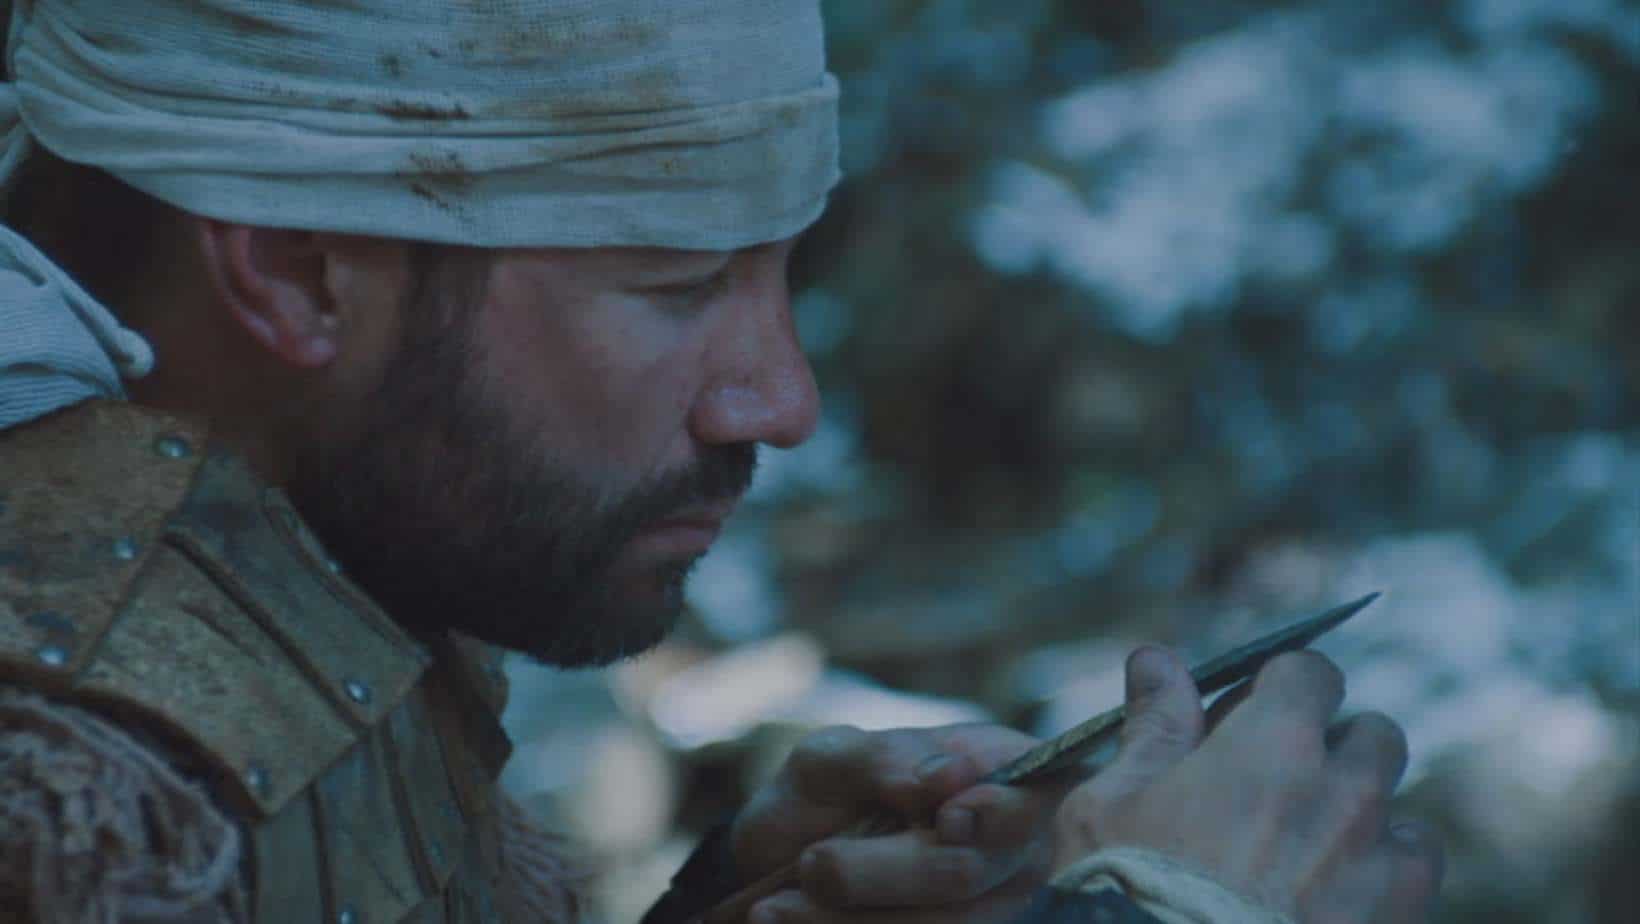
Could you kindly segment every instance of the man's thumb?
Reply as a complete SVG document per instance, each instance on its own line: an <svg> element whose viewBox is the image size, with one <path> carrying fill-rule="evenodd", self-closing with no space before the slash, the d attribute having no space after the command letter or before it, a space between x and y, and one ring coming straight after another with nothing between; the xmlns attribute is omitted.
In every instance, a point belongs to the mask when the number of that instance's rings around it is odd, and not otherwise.
<svg viewBox="0 0 1640 924"><path fill-rule="evenodd" d="M1132 652L1126 663L1126 720L1123 727L1121 747L1115 764L1107 771L1147 781L1165 771L1196 748L1204 735L1205 719L1198 691L1184 664L1176 654L1164 648L1148 646Z"/></svg>

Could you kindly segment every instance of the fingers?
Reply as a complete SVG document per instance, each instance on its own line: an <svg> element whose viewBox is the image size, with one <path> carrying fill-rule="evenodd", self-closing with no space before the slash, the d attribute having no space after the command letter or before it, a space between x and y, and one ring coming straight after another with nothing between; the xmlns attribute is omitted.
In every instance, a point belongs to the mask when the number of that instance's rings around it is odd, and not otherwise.
<svg viewBox="0 0 1640 924"><path fill-rule="evenodd" d="M1344 678L1339 668L1324 656L1309 650L1284 654L1271 660L1258 674L1245 701L1222 717L1207 745L1221 758L1227 757L1237 766L1268 768L1290 778L1320 771L1327 757L1325 734L1332 717L1344 700Z"/></svg>
<svg viewBox="0 0 1640 924"><path fill-rule="evenodd" d="M813 733L798 745L773 781L758 791L735 819L730 839L736 862L755 875L763 875L795 860L805 847L871 819L898 818L905 823L926 828L933 826L935 809L978 782L985 773L1024 752L1035 742L1030 736L995 725L965 725L931 729L905 729L870 733L842 725ZM944 826L955 838L1008 837L1030 825L1032 816L1052 812L1035 801L995 791L982 791L951 810Z"/></svg>
<svg viewBox="0 0 1640 924"><path fill-rule="evenodd" d="M1370 785L1387 796L1395 790L1407 767L1409 750L1405 733L1397 723L1381 712L1367 712L1350 718L1332 727L1326 735L1329 747L1328 770L1336 777L1359 780L1364 785Z"/></svg>
<svg viewBox="0 0 1640 924"><path fill-rule="evenodd" d="M1051 822L1060 797L1059 792L1045 789L1028 789L990 784L980 784L964 791L941 806L935 815L934 826L942 842L948 845L968 845L997 849L1019 846L1043 833Z"/></svg>
<svg viewBox="0 0 1640 924"><path fill-rule="evenodd" d="M1429 919L1445 865L1438 836L1420 822L1404 821L1391 825L1389 814L1392 799L1408 764L1408 747L1405 732L1383 713L1367 712L1341 721L1325 731L1326 759L1310 778L1319 785L1307 786L1302 776L1295 779L1295 795L1309 789L1315 802L1311 812L1288 810L1289 817L1312 817L1306 839L1314 843L1307 851L1297 838L1289 841L1289 848L1298 847L1291 869L1305 869L1294 883L1311 907L1351 913L1359 920L1411 924Z"/></svg>
<svg viewBox="0 0 1640 924"><path fill-rule="evenodd" d="M947 905L973 900L994 890L1032 867L1046 865L1046 844L1028 841L1015 847L989 849L942 844L934 833L924 830L865 838L835 838L805 850L798 864L804 892L828 907L910 907L924 905Z"/></svg>
<svg viewBox="0 0 1640 924"><path fill-rule="evenodd" d="M969 755L946 748L931 731L903 730L870 733L841 725L812 734L795 749L785 768L791 786L805 801L849 810L888 808L912 818L925 817L940 802L977 780L984 772Z"/></svg>
<svg viewBox="0 0 1640 924"><path fill-rule="evenodd" d="M1339 724L1328 733L1333 745L1327 762L1335 810L1342 810L1342 839L1351 840L1378 857L1386 857L1388 884L1378 898L1379 913L1373 920L1409 924L1432 919L1445 867L1444 847L1439 832L1425 822L1412 819L1388 820L1388 807L1408 764L1408 743L1402 727L1382 713L1367 712Z"/></svg>
<svg viewBox="0 0 1640 924"><path fill-rule="evenodd" d="M1129 791L1147 784L1195 749L1205 731L1205 720L1198 691L1182 660L1173 652L1157 647L1143 647L1129 655L1126 671L1126 702L1127 716L1122 729L1122 740L1116 761L1099 776L1112 791Z"/></svg>
<svg viewBox="0 0 1640 924"><path fill-rule="evenodd" d="M1254 709L1264 713L1281 713L1310 720L1319 728L1324 727L1343 702L1345 691L1344 674L1329 658L1312 651L1299 651L1281 655L1271 660L1256 677L1250 699Z"/></svg>
<svg viewBox="0 0 1640 924"><path fill-rule="evenodd" d="M835 726L815 732L805 737L793 751L783 768L793 787L814 803L848 808L868 799L871 790L864 783L873 781L903 784L912 782L911 775L903 770L895 774L894 760L882 741L853 726Z"/></svg>
<svg viewBox="0 0 1640 924"><path fill-rule="evenodd" d="M1419 924L1432 920L1444 871L1444 852L1439 834L1422 822L1403 819L1389 826L1388 831L1368 848L1349 855L1326 875L1309 879L1299 889L1298 903L1301 919L1358 921L1373 924Z"/></svg>
<svg viewBox="0 0 1640 924"><path fill-rule="evenodd" d="M1433 827L1417 820L1401 820L1391 825L1388 841L1392 860L1391 899L1388 903L1390 913L1383 920L1412 923L1429 920L1433 916L1445 870L1445 851L1442 838Z"/></svg>
<svg viewBox="0 0 1640 924"><path fill-rule="evenodd" d="M1158 775L1145 771L1187 750L1188 736L1158 734L1152 720L1169 715L1137 654L1130 665L1130 722L1134 722L1113 765L1068 795L1059 815L1061 860L1118 842L1172 850L1210 872L1237 891L1264 897L1273 908L1305 909L1304 919L1417 924L1428 920L1442 874L1442 856L1437 837L1420 825L1391 826L1390 802L1407 766L1407 741L1399 725L1379 713L1363 713L1328 729L1344 698L1344 677L1332 661L1311 651L1273 658L1253 681L1222 698L1202 720L1215 726L1205 743Z"/></svg>
<svg viewBox="0 0 1640 924"><path fill-rule="evenodd" d="M1337 723L1325 731L1326 752L1323 762L1309 767L1299 760L1291 765L1272 769L1277 785L1264 792L1272 801L1277 816L1300 822L1282 845L1286 875L1297 891L1311 891L1313 901L1325 901L1333 907L1366 907L1388 900L1394 864L1388 853L1390 843L1389 812L1391 800L1407 764L1407 742L1399 726L1382 713L1360 714ZM1275 739L1278 748L1291 737L1280 734Z"/></svg>
<svg viewBox="0 0 1640 924"><path fill-rule="evenodd" d="M926 819L936 806L979 781L985 773L1026 751L1036 740L1020 732L997 725L971 724L929 729L903 729L868 733L846 725L825 729L804 739L784 766L789 787L812 803L852 809L876 807L889 808L914 820Z"/></svg>
<svg viewBox="0 0 1640 924"><path fill-rule="evenodd" d="M1149 646L1135 650L1128 658L1126 668L1126 719L1122 727L1122 740L1114 762L1068 795L1060 815L1063 826L1059 839L1065 845L1097 842L1096 830L1104 807L1116 804L1151 785L1199 746L1206 727L1198 690L1182 660L1170 650Z"/></svg>
<svg viewBox="0 0 1640 924"><path fill-rule="evenodd" d="M873 910L832 908L799 891L791 890L772 896L753 907L747 918L748 924L951 924L954 920L967 924L1003 924L1017 920L1030 901L1029 891L1010 891L993 895L961 907L946 906L923 909L893 909Z"/></svg>

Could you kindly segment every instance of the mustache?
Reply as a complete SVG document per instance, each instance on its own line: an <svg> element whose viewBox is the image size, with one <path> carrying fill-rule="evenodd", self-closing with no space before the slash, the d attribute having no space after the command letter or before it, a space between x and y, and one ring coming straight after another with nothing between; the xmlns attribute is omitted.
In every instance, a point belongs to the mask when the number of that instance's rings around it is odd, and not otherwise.
<svg viewBox="0 0 1640 924"><path fill-rule="evenodd" d="M750 443L708 447L689 468L662 476L636 488L611 511L611 517L629 530L636 530L647 524L667 517L682 508L734 499L745 493L752 483L758 461L758 445Z"/></svg>

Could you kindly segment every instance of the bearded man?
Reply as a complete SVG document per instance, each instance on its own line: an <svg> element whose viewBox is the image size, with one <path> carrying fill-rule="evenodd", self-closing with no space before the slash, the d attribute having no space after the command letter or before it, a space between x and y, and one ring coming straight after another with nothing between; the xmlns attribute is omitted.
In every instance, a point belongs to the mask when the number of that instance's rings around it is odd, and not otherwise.
<svg viewBox="0 0 1640 924"><path fill-rule="evenodd" d="M601 665L653 646L677 618L683 580L749 483L759 446L794 447L815 427L817 391L792 329L784 265L836 180L836 82L826 73L816 0L25 0L9 12L0 277L0 917L24 921L569 921L581 913L553 845L499 795L503 648L555 665ZM1416 822L1390 826L1385 807L1406 762L1400 729L1381 715L1335 723L1342 675L1316 654L1277 658L1239 700L1208 715L1174 655L1146 648L1130 658L1128 735L1112 768L1068 794L974 784L1032 742L1001 727L815 734L735 819L707 838L650 918L687 921L766 873L799 860L802 885L765 898L749 919L868 922L1078 920L1413 922L1423 918L1440 876L1440 848ZM845 839L837 833L887 807L919 823L898 835Z"/></svg>

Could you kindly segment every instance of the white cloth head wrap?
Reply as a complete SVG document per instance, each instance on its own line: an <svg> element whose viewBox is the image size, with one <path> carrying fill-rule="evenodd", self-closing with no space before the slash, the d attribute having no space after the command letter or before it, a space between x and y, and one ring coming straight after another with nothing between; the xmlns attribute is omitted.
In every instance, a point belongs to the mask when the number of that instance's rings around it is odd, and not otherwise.
<svg viewBox="0 0 1640 924"><path fill-rule="evenodd" d="M729 250L789 237L816 220L837 177L836 82L826 71L817 0L16 0L6 54L13 83L0 86L0 189L36 140L67 160L91 164L185 211L243 224L345 232L479 246L637 246ZM87 396L120 394L118 375L139 376L153 363L148 347L20 237L0 227L0 427L41 414L39 397L17 383L56 368ZM68 348L74 362L53 361Z"/></svg>

